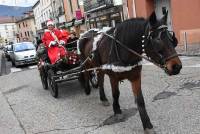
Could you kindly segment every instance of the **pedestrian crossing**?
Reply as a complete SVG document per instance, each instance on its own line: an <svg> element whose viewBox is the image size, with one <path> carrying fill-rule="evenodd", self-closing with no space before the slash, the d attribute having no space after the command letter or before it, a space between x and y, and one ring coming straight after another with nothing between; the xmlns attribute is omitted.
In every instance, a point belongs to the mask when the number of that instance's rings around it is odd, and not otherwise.
<svg viewBox="0 0 200 134"><path fill-rule="evenodd" d="M13 73L14 73L23 71L37 68L37 65L34 65L30 66L20 68L12 67L11 66L11 70L10 68L12 74Z"/></svg>

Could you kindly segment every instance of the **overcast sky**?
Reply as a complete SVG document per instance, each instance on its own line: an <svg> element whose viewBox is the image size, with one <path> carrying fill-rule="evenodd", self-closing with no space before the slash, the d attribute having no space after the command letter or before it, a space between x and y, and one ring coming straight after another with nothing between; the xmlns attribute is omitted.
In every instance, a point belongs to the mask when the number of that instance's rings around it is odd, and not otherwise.
<svg viewBox="0 0 200 134"><path fill-rule="evenodd" d="M0 5L4 5L15 6L22 6L26 7L29 6L33 6L36 2L38 0L0 0Z"/></svg>

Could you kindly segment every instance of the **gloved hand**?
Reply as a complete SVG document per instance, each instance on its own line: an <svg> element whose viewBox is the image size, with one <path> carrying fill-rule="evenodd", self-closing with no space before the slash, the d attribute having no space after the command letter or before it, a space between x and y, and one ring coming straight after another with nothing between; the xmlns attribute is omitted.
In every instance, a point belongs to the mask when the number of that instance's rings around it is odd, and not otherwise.
<svg viewBox="0 0 200 134"><path fill-rule="evenodd" d="M49 43L49 47L54 46L58 43L56 41L52 41Z"/></svg>
<svg viewBox="0 0 200 134"><path fill-rule="evenodd" d="M60 44L63 45L65 44L65 41L61 40L60 39Z"/></svg>

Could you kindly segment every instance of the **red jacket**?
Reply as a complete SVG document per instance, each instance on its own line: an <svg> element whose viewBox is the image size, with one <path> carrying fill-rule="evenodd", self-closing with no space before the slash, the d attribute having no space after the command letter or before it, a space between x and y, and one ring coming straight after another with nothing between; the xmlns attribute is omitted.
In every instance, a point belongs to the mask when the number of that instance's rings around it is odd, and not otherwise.
<svg viewBox="0 0 200 134"><path fill-rule="evenodd" d="M59 60L61 58L66 56L67 54L67 52L64 47L59 47L58 45L54 46L50 46L51 41L55 41L56 40L52 35L50 30L46 30L42 38L42 41L46 48L47 48L49 59L50 57L51 64L55 64L57 60ZM55 29L52 31L57 38L58 41L62 41L61 40L66 42L60 30L56 29Z"/></svg>

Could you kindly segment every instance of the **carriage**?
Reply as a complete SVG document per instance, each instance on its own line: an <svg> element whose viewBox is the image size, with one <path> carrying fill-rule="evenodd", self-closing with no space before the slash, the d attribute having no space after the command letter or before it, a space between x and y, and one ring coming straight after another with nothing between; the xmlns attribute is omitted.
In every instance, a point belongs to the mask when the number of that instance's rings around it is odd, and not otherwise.
<svg viewBox="0 0 200 134"><path fill-rule="evenodd" d="M81 70L82 70L80 58L78 54L77 53L77 46L76 44L78 39L71 41L64 46L67 51L68 51L68 55L67 59L60 59L54 64L50 64L50 61L48 57L47 51L43 44L41 44L39 45L37 50L38 60L38 64L37 64L41 80L43 88L43 89L47 90L48 88L50 91L52 96L56 98L58 97L58 84L63 82L70 81L78 79L80 82L83 81ZM94 78L91 78L91 83L93 87L96 87L97 86L96 81L98 81ZM94 77L95 75L91 73L91 77L92 75Z"/></svg>

